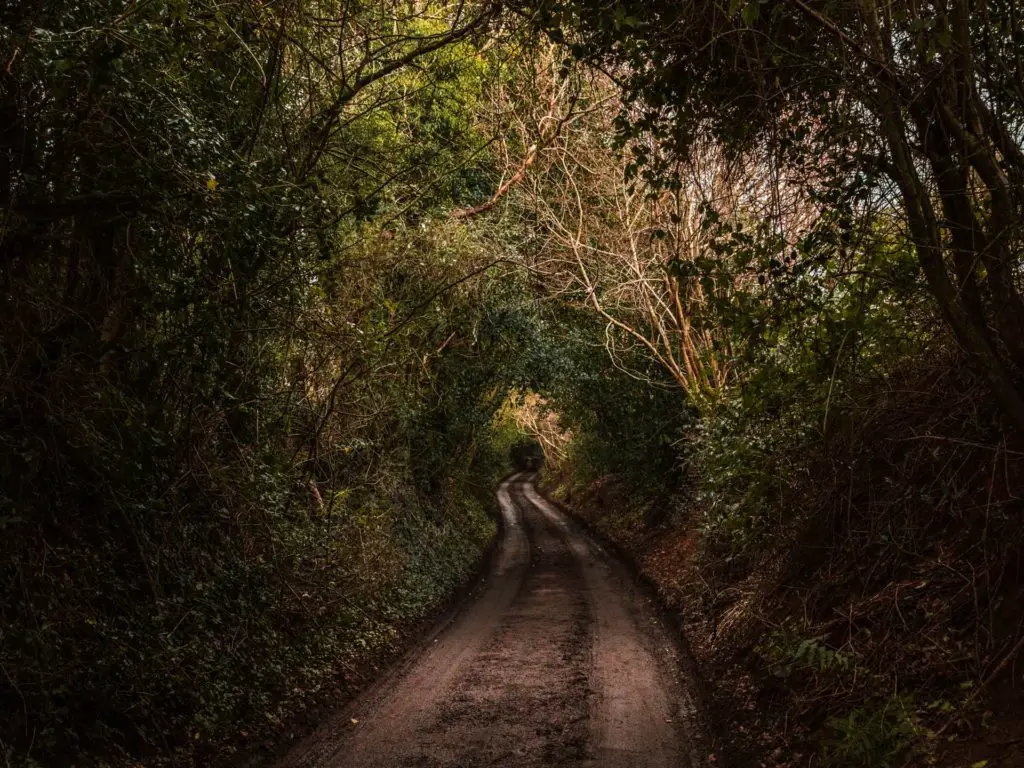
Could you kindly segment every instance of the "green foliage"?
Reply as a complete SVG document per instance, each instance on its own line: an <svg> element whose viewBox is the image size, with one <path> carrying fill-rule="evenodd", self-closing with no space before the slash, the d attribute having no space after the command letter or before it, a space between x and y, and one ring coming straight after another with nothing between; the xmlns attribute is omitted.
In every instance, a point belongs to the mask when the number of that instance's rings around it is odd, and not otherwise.
<svg viewBox="0 0 1024 768"><path fill-rule="evenodd" d="M761 547L782 522L780 504L794 479L787 454L790 450L798 455L809 448L816 429L801 412L787 414L788 418L778 418L776 414L751 413L743 407L742 400L720 403L714 412L702 419L693 459L694 472L702 479L696 496L705 519L702 525L706 545L723 547L722 553L727 561Z"/></svg>
<svg viewBox="0 0 1024 768"><path fill-rule="evenodd" d="M568 311L556 320L562 329L553 353L546 358L549 373L542 389L549 398L564 427L572 430L573 438L569 446L572 456L569 463L581 484L609 474L621 476L632 489L654 494L677 483L680 476L679 445L687 429L693 425L693 416L684 399L666 373L642 358L615 362L609 358L605 349L594 342L603 335L603 323L583 313ZM628 371L646 371L650 383L640 382Z"/></svg>
<svg viewBox="0 0 1024 768"><path fill-rule="evenodd" d="M748 554L768 542L799 510L798 490L803 486L811 463L843 429L843 413L860 388L878 384L888 373L934 335L935 316L927 309L924 288L906 242L894 232L888 219L846 210L833 201L785 257L785 264L775 256L771 232L744 233L709 211L705 220L715 232L715 260L693 265L715 282L738 286L708 305L715 326L727 330L736 358L736 384L705 405L693 454L693 469L701 479L698 495L705 520L706 543L726 557ZM744 283L738 277L751 272L768 278Z"/></svg>
<svg viewBox="0 0 1024 768"><path fill-rule="evenodd" d="M817 674L842 674L853 669L854 661L848 653L832 649L824 644L825 637L804 637L798 632L790 630L775 631L761 643L759 650L771 666L773 675L786 679L795 672L806 671Z"/></svg>
<svg viewBox="0 0 1024 768"><path fill-rule="evenodd" d="M323 690L348 687L344 675L394 645L406 628L438 606L467 577L492 535L490 487L508 467L507 434L492 436L492 419L508 389L528 376L529 350L539 326L517 279L499 279L495 256L514 264L515 253L446 219L446 209L486 199L493 161L474 116L492 71L490 55L469 39L492 18L486 7L432 3L411 12L398 3L256 7L197 2L24 4L1 15L5 67L0 72L0 232L5 300L0 311L0 523L4 536L0 702L0 741L12 761L134 763L159 757L207 763L248 728L284 722Z"/></svg>
<svg viewBox="0 0 1024 768"><path fill-rule="evenodd" d="M201 764L236 739L241 724L284 722L314 693L345 684L345 672L391 647L461 583L493 535L490 490L525 437L504 407L510 391L542 391L573 436L569 459L580 483L615 474L644 502L686 491L700 517L702 553L714 563L753 564L806 510L810 474L836 442L858 439L849 417L858 392L879 384L937 334L932 298L1007 406L1024 357L1018 304L1021 92L1000 62L1018 54L1013 2L994 2L984 23L959 30L901 9L893 18L896 80L864 76L856 54L865 16L845 2L830 4L824 17L763 3L536 2L534 21L576 56L626 73L616 143L634 150L623 190L652 204L623 241L650 289L638 299L590 277L546 285L533 259L550 233L582 247L523 201L485 218L455 222L448 211L490 201L499 179L517 182L562 149L554 118L606 103L551 52L519 70L507 61L536 53L536 40L514 38L490 2L255 4L106 1L22 4L0 13L0 241L3 247L0 353L1 710L0 745L9 763L68 764L177 758ZM886 765L915 735L908 705L896 699L868 703L829 725L835 737L822 753L833 765ZM787 201L692 199L699 221L662 211L683 188L678 164L717 140L723 178L734 162L758 184L785 176ZM595 221L587 248L606 258L601 240L623 235L614 195L600 187L621 165L614 159L574 179L572 163L551 161L540 201L556 216L577 205ZM703 337L687 353L722 377L682 394L679 371L662 370L643 349L644 333L663 335L656 347L674 356L685 328ZM777 669L839 674L852 662L817 639L787 637L773 645ZM521 137L489 135L510 114L485 104L514 71L533 73L515 94L548 91L517 115ZM589 313L597 293L627 318L636 333ZM537 133L544 147L512 172L506 165ZM972 67L946 66L955 47L971 53ZM578 145L612 152L605 130ZM603 276L630 284L631 264ZM568 115L558 131L589 130ZM915 199L943 209L915 213Z"/></svg>
<svg viewBox="0 0 1024 768"><path fill-rule="evenodd" d="M886 22L849 0L811 7L801 3L729 2L703 0L685 4L631 0L610 5L592 0L556 2L531 2L539 28L556 31L555 40L568 40L577 59L611 64L623 73L625 101L617 122L620 146L635 146L643 182L670 190L677 183L678 163L704 152L709 142L730 157L800 181L804 198L829 200L832 213L842 217L851 198L903 223L909 245L927 279L928 290L949 327L1015 428L1024 430L1024 401L1016 379L1024 366L1024 304L1014 278L1021 265L1024 154L1021 143L1024 92L1007 78L1024 51L1021 38L1010 33L1020 13L1015 0L1000 0L979 16L967 5L929 13L912 3L900 3ZM828 238L845 245L849 233L841 227ZM978 195L969 182L976 173L986 191ZM791 228L779 220L770 228L781 235Z"/></svg>
<svg viewBox="0 0 1024 768"><path fill-rule="evenodd" d="M912 699L904 696L892 696L887 698L869 701L853 710L844 717L831 719L827 726L832 735L822 749L823 764L837 768L887 768L902 764L900 760L909 746L921 735L921 728L917 725Z"/></svg>

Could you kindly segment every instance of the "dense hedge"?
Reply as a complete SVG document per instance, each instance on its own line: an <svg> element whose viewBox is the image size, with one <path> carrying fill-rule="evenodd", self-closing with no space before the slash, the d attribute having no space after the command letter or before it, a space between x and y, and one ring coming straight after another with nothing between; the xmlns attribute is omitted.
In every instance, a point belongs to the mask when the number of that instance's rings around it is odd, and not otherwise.
<svg viewBox="0 0 1024 768"><path fill-rule="evenodd" d="M324 686L345 687L345 669L395 643L403 627L432 610L467 576L494 530L487 514L491 482L502 469L511 439L491 422L508 388L520 383L537 323L518 278L500 280L494 265L516 257L482 231L451 224L448 210L481 202L491 192L494 167L475 117L495 54L473 42L494 19L490 6L439 3L410 11L405 4L240 4L105 0L85 3L19 3L0 11L0 623L0 751L8 764L75 765L179 759L207 762L233 744L261 737Z"/></svg>

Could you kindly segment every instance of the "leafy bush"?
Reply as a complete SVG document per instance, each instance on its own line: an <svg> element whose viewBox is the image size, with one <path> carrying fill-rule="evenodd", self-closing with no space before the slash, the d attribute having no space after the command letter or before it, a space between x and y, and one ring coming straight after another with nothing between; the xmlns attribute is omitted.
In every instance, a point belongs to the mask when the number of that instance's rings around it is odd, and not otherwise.
<svg viewBox="0 0 1024 768"><path fill-rule="evenodd" d="M491 23L491 9L438 4L411 14L397 4L258 7L199 2L142 3L21 4L0 15L6 62L0 73L0 221L4 300L0 306L0 529L3 535L0 668L0 748L47 765L152 761L172 755L203 764L246 729L286 720L322 689L344 689L354 666L394 644L403 630L437 606L470 571L492 535L490 484L508 463L506 445L491 445L492 418L508 388L522 383L536 326L521 279L498 279L495 260L514 265L512 249L448 219L450 207L477 204L489 194L493 156L482 152L476 110L490 76L489 54L471 41ZM372 74L341 84L353 71Z"/></svg>
<svg viewBox="0 0 1024 768"><path fill-rule="evenodd" d="M610 360L603 349L595 347L590 339L603 332L603 324L584 314L568 312L558 318L563 332L552 345L557 352L540 387L558 414L560 424L573 434L567 449L571 454L566 463L574 475L576 484L583 485L609 474L618 476L633 490L649 498L677 487L683 475L680 457L685 436L694 423L694 413L665 372L642 358L630 359L628 365L647 374L654 385L641 385L622 365Z"/></svg>
<svg viewBox="0 0 1024 768"><path fill-rule="evenodd" d="M848 654L842 651L833 650L823 643L824 637L801 637L800 633L791 630L775 631L759 645L759 649L769 662L774 676L786 678L797 671L805 670L816 674L844 673L854 668L854 659Z"/></svg>
<svg viewBox="0 0 1024 768"><path fill-rule="evenodd" d="M905 751L922 733L916 721L912 700L907 697L892 696L887 698L870 701L856 708L844 717L830 719L827 727L831 734L822 751L823 764L835 768L889 768L898 764Z"/></svg>

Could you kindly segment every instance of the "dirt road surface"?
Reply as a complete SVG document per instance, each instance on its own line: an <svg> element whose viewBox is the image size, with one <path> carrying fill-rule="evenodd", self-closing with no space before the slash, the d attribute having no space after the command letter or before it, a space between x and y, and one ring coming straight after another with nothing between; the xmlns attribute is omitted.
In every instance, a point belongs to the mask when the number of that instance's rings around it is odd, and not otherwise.
<svg viewBox="0 0 1024 768"><path fill-rule="evenodd" d="M423 647L294 750L278 768L476 768L484 766L607 766L611 768L694 768L686 733L692 709L672 641L624 569L537 492L529 474L507 480L497 491L503 518L503 535L488 578L455 617L424 640Z"/></svg>

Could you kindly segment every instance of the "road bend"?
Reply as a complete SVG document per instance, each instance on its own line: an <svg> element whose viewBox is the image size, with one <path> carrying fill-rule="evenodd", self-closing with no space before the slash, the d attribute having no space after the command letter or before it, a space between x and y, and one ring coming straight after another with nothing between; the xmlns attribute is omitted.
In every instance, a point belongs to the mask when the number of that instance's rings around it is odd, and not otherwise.
<svg viewBox="0 0 1024 768"><path fill-rule="evenodd" d="M296 747L278 768L476 768L484 766L607 766L611 768L691 768L685 728L693 708L671 638L625 569L537 491L532 475L522 473L504 482L497 491L503 522L500 542L487 579L461 610L392 672Z"/></svg>

